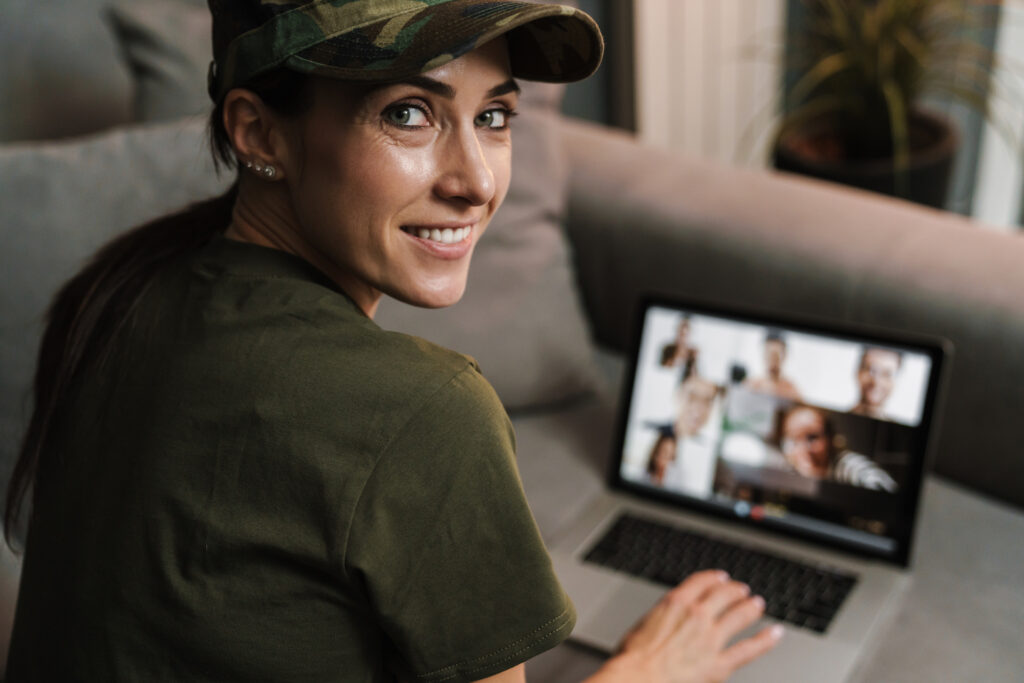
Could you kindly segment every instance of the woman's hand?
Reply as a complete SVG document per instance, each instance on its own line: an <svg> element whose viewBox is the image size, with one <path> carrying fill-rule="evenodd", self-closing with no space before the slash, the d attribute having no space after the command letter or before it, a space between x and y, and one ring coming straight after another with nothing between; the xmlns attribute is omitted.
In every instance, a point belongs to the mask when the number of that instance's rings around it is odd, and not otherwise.
<svg viewBox="0 0 1024 683"><path fill-rule="evenodd" d="M593 683L613 683L617 681L643 681L651 683L702 683L725 680L737 669L773 649L784 630L777 625L766 628L754 636L725 647L732 638L763 615L764 601L759 597L751 597L745 584L729 580L723 571L704 571L692 575L665 596L624 639L619 653L607 662L589 681Z"/></svg>

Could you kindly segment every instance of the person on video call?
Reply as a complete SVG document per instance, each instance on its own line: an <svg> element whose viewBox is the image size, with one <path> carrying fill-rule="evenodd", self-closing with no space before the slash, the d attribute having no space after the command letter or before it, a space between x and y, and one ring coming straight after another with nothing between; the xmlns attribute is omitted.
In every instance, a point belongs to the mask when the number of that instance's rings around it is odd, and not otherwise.
<svg viewBox="0 0 1024 683"><path fill-rule="evenodd" d="M895 493L898 487L896 483L888 473L866 456L846 449L844 436L837 434L832 423L821 410L803 405L798 405L787 409L780 421L780 444L782 453L789 465L799 474L816 479L824 479L865 488Z"/></svg>
<svg viewBox="0 0 1024 683"><path fill-rule="evenodd" d="M876 347L865 347L858 366L856 377L860 395L858 402L850 411L855 414L882 419L886 419L887 415L884 407L894 388L896 376L902 364L902 355L898 351Z"/></svg>
<svg viewBox="0 0 1024 683"><path fill-rule="evenodd" d="M705 427L711 414L715 399L719 392L719 387L710 381L694 373L690 373L679 385L676 391L676 416L674 426L676 436L682 439L694 437Z"/></svg>
<svg viewBox="0 0 1024 683"><path fill-rule="evenodd" d="M779 330L769 330L765 336L764 347L764 358L766 373L765 377L751 378L746 382L746 386L749 390L760 393L774 395L794 401L802 400L799 391L791 380L783 376L782 372L787 354L787 343Z"/></svg>
<svg viewBox="0 0 1024 683"><path fill-rule="evenodd" d="M660 358L660 365L666 368L685 367L684 376L688 374L695 362L697 350L689 343L690 325L689 316L683 316L678 326L675 339L671 343L664 345Z"/></svg>
<svg viewBox="0 0 1024 683"><path fill-rule="evenodd" d="M675 463L677 456L677 439L672 425L659 426L659 433L649 455L646 470L648 483L658 486L665 485L666 476L671 466Z"/></svg>
<svg viewBox="0 0 1024 683"><path fill-rule="evenodd" d="M665 422L651 422L647 425L656 429L658 434L649 451L645 471L646 482L653 485L702 494L708 482L714 455L714 439L702 433L709 421L720 387L699 375L694 360L686 361L679 383L674 390L669 406L670 416Z"/></svg>

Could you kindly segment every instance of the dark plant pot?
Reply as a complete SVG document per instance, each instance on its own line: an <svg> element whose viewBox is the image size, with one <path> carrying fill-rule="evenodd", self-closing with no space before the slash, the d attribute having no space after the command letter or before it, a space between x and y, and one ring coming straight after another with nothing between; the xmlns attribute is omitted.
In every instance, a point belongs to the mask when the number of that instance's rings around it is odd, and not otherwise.
<svg viewBox="0 0 1024 683"><path fill-rule="evenodd" d="M895 173L893 159L850 160L832 157L840 146L834 133L827 125L819 124L788 132L778 140L773 153L774 168L907 199L936 208L944 208L946 201L955 153L959 142L955 128L944 118L918 110L910 118L912 148L909 167L901 177Z"/></svg>

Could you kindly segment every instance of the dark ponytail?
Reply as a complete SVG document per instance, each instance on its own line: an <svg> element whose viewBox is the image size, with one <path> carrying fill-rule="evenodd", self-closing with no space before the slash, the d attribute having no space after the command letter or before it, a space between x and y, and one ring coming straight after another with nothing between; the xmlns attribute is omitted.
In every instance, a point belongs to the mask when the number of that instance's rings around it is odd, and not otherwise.
<svg viewBox="0 0 1024 683"><path fill-rule="evenodd" d="M34 381L34 408L8 487L4 515L4 535L9 547L26 497L35 481L38 472L49 467L47 448L53 427L69 389L84 368L102 363L102 351L130 320L132 313L155 274L171 262L198 249L230 222L236 185L228 193L132 230L103 247L86 267L60 289L50 307L39 353Z"/></svg>
<svg viewBox="0 0 1024 683"><path fill-rule="evenodd" d="M194 252L229 225L237 191L237 182L227 193L129 231L104 246L83 269L60 289L49 308L33 385L33 412L8 485L4 513L4 537L10 548L20 523L23 507L39 476L55 465L50 447L52 434L71 387L84 370L102 364L104 351L120 331L131 324L132 314L153 278L169 265ZM284 115L299 115L312 103L306 76L280 69L256 78L247 88L260 96L267 105ZM236 163L223 122L223 104L218 104L211 113L209 135L216 168L235 167Z"/></svg>

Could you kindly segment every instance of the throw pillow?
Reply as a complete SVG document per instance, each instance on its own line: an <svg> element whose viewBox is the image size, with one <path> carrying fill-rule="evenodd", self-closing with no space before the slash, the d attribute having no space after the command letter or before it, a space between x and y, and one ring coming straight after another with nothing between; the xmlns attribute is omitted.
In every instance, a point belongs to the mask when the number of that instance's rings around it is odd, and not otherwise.
<svg viewBox="0 0 1024 683"><path fill-rule="evenodd" d="M134 113L136 121L145 122L169 120L210 111L211 103L206 91L206 78L211 56L211 23L209 11L205 6L183 4L181 0L145 0L130 2L119 2L109 7L109 16L123 55L131 70L134 87Z"/></svg>

